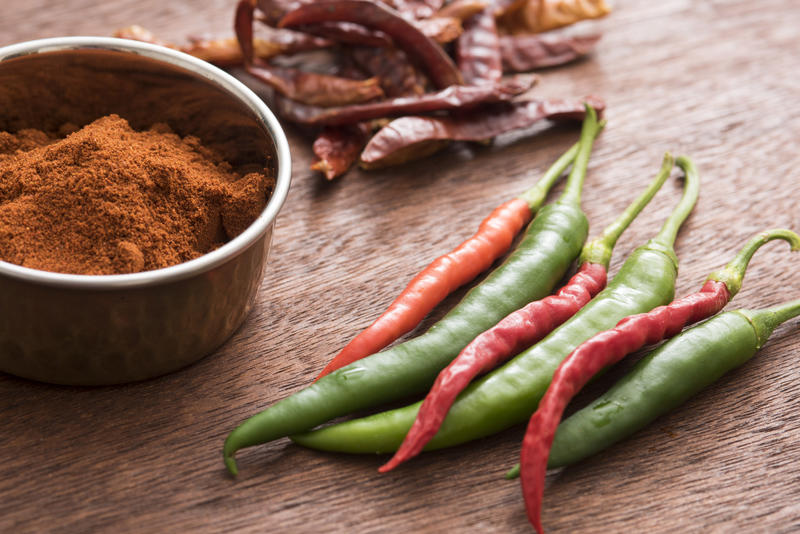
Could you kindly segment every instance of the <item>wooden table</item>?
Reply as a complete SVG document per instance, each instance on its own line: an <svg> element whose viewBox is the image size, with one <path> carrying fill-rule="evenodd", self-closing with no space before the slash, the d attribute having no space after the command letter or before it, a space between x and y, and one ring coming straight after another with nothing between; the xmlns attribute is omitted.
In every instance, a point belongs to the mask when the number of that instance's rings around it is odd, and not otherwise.
<svg viewBox="0 0 800 534"><path fill-rule="evenodd" d="M501 477L517 457L522 428L450 450L429 453L384 477L375 473L383 458L325 454L302 449L283 440L239 453L241 475L234 481L223 469L219 450L226 433L242 419L308 384L327 359L372 319L422 266L469 235L493 206L527 188L578 135L575 127L556 127L531 135L506 136L491 147L456 147L420 162L376 172L354 171L331 184L309 170L310 142L289 127L294 162L293 187L277 224L272 257L255 308L244 325L225 346L196 365L163 378L120 387L92 388L56 387L0 375L0 532L529 532L518 485ZM775 226L799 228L800 53L800 9L786 0L710 2L619 0L611 17L596 24L606 33L594 57L568 67L543 72L542 95L599 94L607 99L609 126L596 143L583 203L596 234L654 174L664 151L693 156L703 176L702 196L676 242L682 263L676 294L691 292L755 231ZM779 328L757 357L682 407L606 453L548 476L543 519L550 532L796 532L800 527L800 364L800 322L795 320ZM231 0L189 1L4 0L0 22L0 44L50 36L83 34L108 35L116 28L137 22L169 40L204 32L228 33L232 17ZM757 253L743 290L730 307L762 307L800 296L799 257L776 243ZM674 177L619 243L612 264L612 275L630 251L654 233L681 193L681 181Z"/></svg>

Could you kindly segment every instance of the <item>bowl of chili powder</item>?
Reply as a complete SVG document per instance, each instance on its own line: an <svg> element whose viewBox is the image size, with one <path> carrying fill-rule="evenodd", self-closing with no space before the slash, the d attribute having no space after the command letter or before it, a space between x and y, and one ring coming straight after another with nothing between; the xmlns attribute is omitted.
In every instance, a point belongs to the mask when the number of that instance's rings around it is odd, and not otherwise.
<svg viewBox="0 0 800 534"><path fill-rule="evenodd" d="M278 121L260 98L227 73L182 53L146 43L99 37L67 37L26 42L0 49L0 371L40 381L76 385L107 385L142 380L177 370L216 350L241 325L253 304L267 264L274 223L288 193L291 171L288 143Z"/></svg>

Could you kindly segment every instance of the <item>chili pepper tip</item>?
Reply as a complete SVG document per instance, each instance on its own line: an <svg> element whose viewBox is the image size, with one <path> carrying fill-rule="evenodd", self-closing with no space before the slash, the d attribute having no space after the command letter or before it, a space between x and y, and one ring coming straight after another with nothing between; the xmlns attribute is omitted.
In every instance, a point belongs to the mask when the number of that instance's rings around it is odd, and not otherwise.
<svg viewBox="0 0 800 534"><path fill-rule="evenodd" d="M237 465L235 461L232 457L226 457L224 461L227 468L231 475L236 476L238 475L238 469Z"/></svg>
<svg viewBox="0 0 800 534"><path fill-rule="evenodd" d="M520 466L518 462L517 464L510 469L505 473L504 478L507 480L513 480L519 477L520 473Z"/></svg>

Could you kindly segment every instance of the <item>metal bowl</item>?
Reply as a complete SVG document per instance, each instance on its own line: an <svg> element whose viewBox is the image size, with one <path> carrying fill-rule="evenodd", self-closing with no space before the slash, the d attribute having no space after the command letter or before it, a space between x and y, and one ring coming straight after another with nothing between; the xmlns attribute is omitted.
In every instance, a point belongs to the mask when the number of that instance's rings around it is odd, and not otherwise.
<svg viewBox="0 0 800 534"><path fill-rule="evenodd" d="M286 197L290 185L291 165L287 140L275 116L255 94L227 73L185 54L149 44L112 38L69 37L33 41L0 48L0 131L17 131L23 128L53 129L68 122L80 126L115 112L139 130L163 121L181 135L196 135L206 145L219 151L235 168L272 167L276 178L275 188L263 212L243 233L219 248L196 259L167 268L132 274L100 276L52 273L0 262L0 371L45 382L78 385L114 384L151 378L183 367L214 351L241 325L251 308L263 275L271 242L274 220Z"/></svg>

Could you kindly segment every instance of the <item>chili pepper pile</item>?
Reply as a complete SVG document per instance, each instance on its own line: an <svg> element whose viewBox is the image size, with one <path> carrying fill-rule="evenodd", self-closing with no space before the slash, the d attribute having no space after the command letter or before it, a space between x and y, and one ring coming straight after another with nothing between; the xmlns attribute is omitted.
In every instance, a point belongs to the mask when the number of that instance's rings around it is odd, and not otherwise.
<svg viewBox="0 0 800 534"><path fill-rule="evenodd" d="M673 301L678 260L673 247L680 228L694 207L701 187L698 173L690 158L666 156L654 180L599 237L585 244L589 225L579 205L593 143L605 124L587 104L579 142L560 157L533 188L496 208L481 224L476 234L426 267L376 321L335 356L313 384L246 420L230 433L222 450L227 468L236 475L235 453L240 449L288 436L297 444L323 450L356 453L396 453L379 471L386 472L424 450L455 446L529 420L518 465L507 476L520 475L528 518L539 533L543 531L539 514L546 468L568 465L605 448L632 433L754 355L777 325L800 314L800 300L766 310L727 312L680 333L680 329L718 313L740 289L747 266L756 251L771 240L783 240L800 251L800 236L786 229L767 230L750 239L728 265L712 273L698 292ZM685 174L682 197L654 237L634 250L607 285L607 272L615 242L668 179L675 162ZM558 425L567 403L591 379L629 353L671 337L599 399ZM402 343L385 348L416 325L454 289L469 282L510 249L516 233L530 221L523 237L505 260L427 332ZM340 416L423 393L430 389L425 401L320 428L314 427ZM561 198L543 206L548 190L572 164ZM551 292L576 258L580 268L554 296Z"/></svg>
<svg viewBox="0 0 800 534"><path fill-rule="evenodd" d="M273 89L275 111L286 119L306 127L314 134L312 168L332 179L346 172L355 162L368 169L393 165L431 154L453 141L484 142L505 132L527 128L544 119L557 120L582 119L586 102L600 112L605 104L597 97L566 99L536 99L528 93L538 79L532 75L502 76L566 63L591 52L600 35L577 36L551 30L608 14L610 8L601 0L319 0L240 0L234 15L237 39L195 39L187 46L178 46L161 40L136 25L117 31L115 35L176 48L223 67L243 65L250 74ZM330 52L321 66L319 50ZM258 22L259 37L253 32Z"/></svg>
<svg viewBox="0 0 800 534"><path fill-rule="evenodd" d="M601 235L584 246L579 261L581 268L557 294L531 303L507 316L496 325L478 336L440 374L420 408L414 423L393 458L379 470L385 472L420 452L425 444L434 436L459 393L478 375L489 371L501 363L531 346L575 314L606 286L607 271L615 243L630 223L649 202L667 179L673 166L673 158L667 154L661 170L647 189Z"/></svg>
<svg viewBox="0 0 800 534"><path fill-rule="evenodd" d="M523 441L520 466L522 485L529 519L539 533L544 532L539 518L547 460L556 429L567 403L589 380L604 368L617 362L626 355L646 345L651 345L675 335L685 326L707 318L721 310L740 288L746 267L755 251L764 244L774 239L788 240L794 250L800 250L800 237L788 230L771 230L755 236L725 268L711 274L699 292L694 293L648 312L623 318L613 329L599 333L583 343L561 362L554 374L550 385L530 421Z"/></svg>
<svg viewBox="0 0 800 534"><path fill-rule="evenodd" d="M588 108L575 161L560 200L542 207L526 230L518 245L502 264L468 292L458 305L422 335L346 366L322 377L313 384L246 420L229 434L224 447L225 462L231 472L237 472L234 455L239 449L305 431L336 417L426 391L439 373L471 340L513 311L550 293L579 254L588 233L588 222L580 207L581 194L593 141L601 127L592 109ZM563 165L563 157L554 166Z"/></svg>

